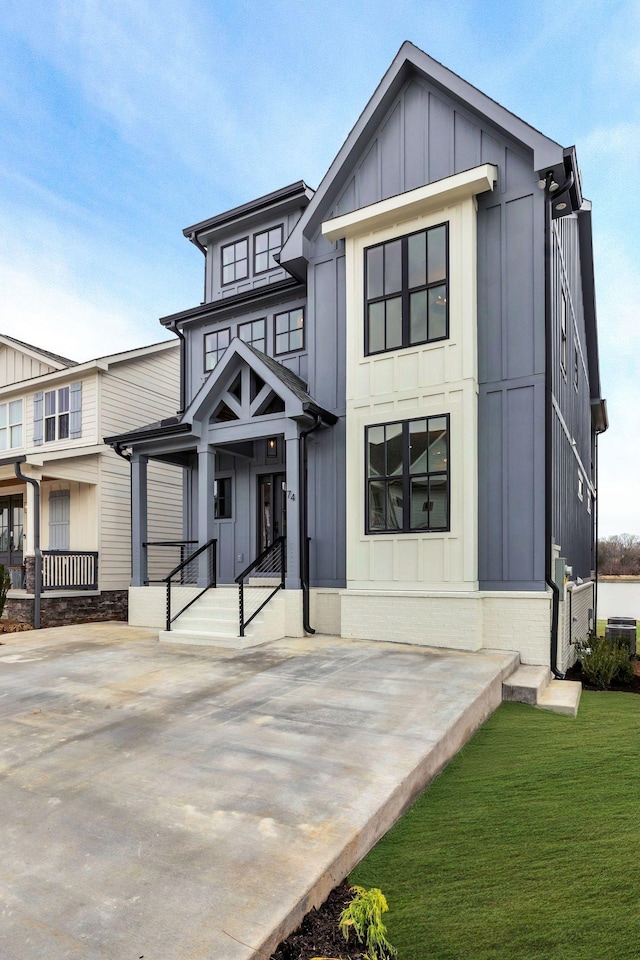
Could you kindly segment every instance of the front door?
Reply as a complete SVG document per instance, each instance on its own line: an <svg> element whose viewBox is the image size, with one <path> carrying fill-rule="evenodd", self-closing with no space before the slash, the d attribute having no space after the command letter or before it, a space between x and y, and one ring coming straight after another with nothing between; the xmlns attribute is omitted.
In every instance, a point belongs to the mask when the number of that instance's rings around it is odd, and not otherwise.
<svg viewBox="0 0 640 960"><path fill-rule="evenodd" d="M274 542L280 536L286 536L286 475L282 473L261 475L258 479L258 553L260 553Z"/></svg>
<svg viewBox="0 0 640 960"><path fill-rule="evenodd" d="M0 498L0 562L7 567L21 565L23 560L24 520L23 499L22 494Z"/></svg>

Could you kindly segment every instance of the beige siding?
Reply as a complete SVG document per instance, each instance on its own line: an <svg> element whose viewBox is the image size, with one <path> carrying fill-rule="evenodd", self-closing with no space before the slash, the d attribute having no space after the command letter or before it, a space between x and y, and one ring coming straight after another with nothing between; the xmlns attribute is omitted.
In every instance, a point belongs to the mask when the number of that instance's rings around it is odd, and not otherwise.
<svg viewBox="0 0 640 960"><path fill-rule="evenodd" d="M37 377L54 371L60 367L41 362L25 353L7 346L0 346L0 387Z"/></svg>
<svg viewBox="0 0 640 960"><path fill-rule="evenodd" d="M117 364L112 364L102 378L100 405L101 417L100 436L111 436L174 415L179 407L179 350L177 344L170 349Z"/></svg>
<svg viewBox="0 0 640 960"><path fill-rule="evenodd" d="M131 535L130 526L130 472L128 463L110 450L101 456L100 502L101 506L100 555L99 564L101 589L125 589L129 585L131 573L130 568ZM182 537L182 468L150 462L148 473L148 540L176 540ZM163 567L154 572L160 576L167 572Z"/></svg>
<svg viewBox="0 0 640 960"><path fill-rule="evenodd" d="M171 465L150 461L148 467L148 541L173 541L182 539L183 524L182 509L182 469ZM162 579L180 560L179 550L168 548L149 548L149 567L148 574L150 579Z"/></svg>
<svg viewBox="0 0 640 960"><path fill-rule="evenodd" d="M70 497L69 550L98 550L98 528L96 516L96 510L97 488L95 484L61 481L55 481L44 481L41 485L41 540L43 549L50 549L49 532L49 492L53 490L70 490Z"/></svg>
<svg viewBox="0 0 640 960"><path fill-rule="evenodd" d="M74 450L84 446L97 444L102 440L98 436L96 411L98 399L98 372L92 372L81 377L73 375L71 370L68 376L51 383L42 383L34 385L29 385L30 389L26 396L25 412L26 446L27 454L45 455L62 450ZM34 406L33 399L35 394L67 386L80 380L82 384L82 437L75 439L68 439L52 441L35 446L33 441L34 431Z"/></svg>

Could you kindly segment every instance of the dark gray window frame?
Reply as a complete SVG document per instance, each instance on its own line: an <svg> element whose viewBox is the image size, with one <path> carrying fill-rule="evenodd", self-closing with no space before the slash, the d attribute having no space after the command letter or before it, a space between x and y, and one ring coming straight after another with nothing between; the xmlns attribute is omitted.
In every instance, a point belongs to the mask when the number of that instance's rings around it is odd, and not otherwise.
<svg viewBox="0 0 640 960"><path fill-rule="evenodd" d="M231 330L229 326L218 330L207 331L204 335L203 346L204 344L204 355L203 360L205 373L210 373L217 365L221 357L231 342ZM229 334L229 342L221 352L219 346L214 350L207 350L207 342L208 338L214 335L219 336L220 334L225 332ZM207 365L207 357L215 352L217 358L215 364L209 368Z"/></svg>
<svg viewBox="0 0 640 960"><path fill-rule="evenodd" d="M450 292L450 241L449 220L440 223L371 245L364 250L363 288L364 294L364 352L366 356L375 356L380 354L446 340L450 338L450 312L449 308ZM412 343L410 339L410 311L409 306L410 294L429 290L444 285L441 280L410 288L408 278L408 246L409 238L422 233L426 234L441 227L445 227L445 280L446 304L445 335L438 337L430 338ZM369 304L379 302L384 302L399 294L388 295L369 299L367 286L368 272L368 257L369 251L401 240L402 253L401 258L402 282L400 295L402 300L402 341L400 345L373 351L369 350Z"/></svg>
<svg viewBox="0 0 640 960"><path fill-rule="evenodd" d="M256 241L258 237L276 230L280 229L280 244L278 248L278 252L281 250L284 242L284 225L282 223L257 232L253 236L253 275L257 276L279 268L280 265L276 263L272 266L268 266L263 270L256 269L256 259L259 254L266 251L256 251ZM266 252L269 258L271 254L271 249L269 246Z"/></svg>
<svg viewBox="0 0 640 960"><path fill-rule="evenodd" d="M369 536L379 536L414 534L423 534L450 532L451 514L450 413L444 413L411 418L407 420L396 420L370 424L365 427L364 444L364 481L365 487L364 510L364 524L365 534ZM419 478L437 476L447 476L447 496L446 525L439 527L424 527L414 528L410 527L411 509L403 509L403 528L371 529L369 523L370 512L369 505L369 491L372 480L389 481L391 476L369 477L368 464L368 435L371 428L402 425L402 445L403 467L402 474L394 475L393 479L402 478L403 502L410 505L411 477ZM446 419L447 445L447 471L428 471L418 474L411 474L409 467L409 427L412 422Z"/></svg>
<svg viewBox="0 0 640 960"><path fill-rule="evenodd" d="M218 487L214 486L214 520L219 521L226 521L233 520L233 479L230 474L229 476L216 476L214 483L219 484L223 483L228 485L228 491L226 495L221 497L216 491ZM221 501L228 503L225 514L221 514L219 510L219 502Z"/></svg>
<svg viewBox="0 0 640 960"><path fill-rule="evenodd" d="M249 245L249 234L220 247L220 270L221 286L227 286L236 283L249 277L249 264L250 260ZM224 281L224 251L229 248L243 243L244 241L247 246L246 265L246 273L240 276L236 274L232 280ZM237 258L232 261L234 265L241 261L246 258Z"/></svg>
<svg viewBox="0 0 640 960"><path fill-rule="evenodd" d="M304 306L297 306L273 314L273 333L274 357L301 352L305 350L306 338L306 314ZM277 339L278 335L277 328L277 321L278 317L291 314L297 311L301 311L302 315L302 328L294 328L294 331L302 329L302 346L281 351L277 350ZM288 342L290 343L292 329L289 324L288 331Z"/></svg>
<svg viewBox="0 0 640 960"><path fill-rule="evenodd" d="M244 340L239 332L245 327L250 327L254 324L259 323L263 323L263 336L255 339L260 339L264 341L264 347L263 352L267 352L267 317L259 317L252 320L244 321L237 326L237 335L240 340L254 346L255 341L251 340Z"/></svg>

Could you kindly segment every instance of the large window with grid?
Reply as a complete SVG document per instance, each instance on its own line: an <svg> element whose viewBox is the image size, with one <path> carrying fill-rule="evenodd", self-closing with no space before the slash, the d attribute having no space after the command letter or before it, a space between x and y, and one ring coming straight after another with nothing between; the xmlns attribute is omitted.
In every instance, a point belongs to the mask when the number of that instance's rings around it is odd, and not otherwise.
<svg viewBox="0 0 640 960"><path fill-rule="evenodd" d="M69 438L70 422L70 412L69 399L70 395L69 386L55 390L44 392L44 438L45 442Z"/></svg>
<svg viewBox="0 0 640 960"><path fill-rule="evenodd" d="M23 401L21 399L0 404L0 450L15 449L23 446Z"/></svg>
<svg viewBox="0 0 640 960"><path fill-rule="evenodd" d="M448 307L448 226L446 223L369 247L365 252L365 354L369 355L447 338L449 334Z"/></svg>
<svg viewBox="0 0 640 960"><path fill-rule="evenodd" d="M240 240L226 245L221 248L222 284L225 285L248 277L248 250L249 242L247 237Z"/></svg>
<svg viewBox="0 0 640 960"><path fill-rule="evenodd" d="M280 252L283 242L283 225L278 226L261 232L254 235L254 274L262 273L276 268L280 265L274 260L274 255Z"/></svg>
<svg viewBox="0 0 640 960"><path fill-rule="evenodd" d="M298 308L281 313L275 315L275 355L296 351L304 348L304 308Z"/></svg>
<svg viewBox="0 0 640 960"><path fill-rule="evenodd" d="M211 371L217 364L230 343L230 329L226 328L221 330L212 332L206 334L204 339L205 351L205 371Z"/></svg>
<svg viewBox="0 0 640 960"><path fill-rule="evenodd" d="M366 427L366 533L401 533L449 530L449 416L444 415Z"/></svg>
<svg viewBox="0 0 640 960"><path fill-rule="evenodd" d="M246 322L238 326L237 334L240 339L266 354L266 322L264 318Z"/></svg>

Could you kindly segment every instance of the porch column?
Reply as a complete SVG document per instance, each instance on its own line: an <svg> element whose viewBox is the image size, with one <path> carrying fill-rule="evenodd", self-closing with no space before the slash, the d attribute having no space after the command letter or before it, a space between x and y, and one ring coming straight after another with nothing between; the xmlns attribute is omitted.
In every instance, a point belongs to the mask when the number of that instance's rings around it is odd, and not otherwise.
<svg viewBox="0 0 640 960"><path fill-rule="evenodd" d="M198 449L198 469L197 488L198 510L198 545L202 546L214 537L214 490L215 468L215 451L208 444L205 449ZM207 586L209 576L207 552L201 553L198 575L198 586Z"/></svg>
<svg viewBox="0 0 640 960"><path fill-rule="evenodd" d="M297 426L292 424L296 436L287 435L285 440L286 450L286 472L287 500L286 504L287 516L287 536L286 553L287 567L285 585L287 589L301 590L300 571L300 503L299 480L299 443Z"/></svg>
<svg viewBox="0 0 640 960"><path fill-rule="evenodd" d="M144 586L148 578L147 548L143 546L148 540L147 485L147 471L148 457L133 452L131 459L131 512L132 586Z"/></svg>

